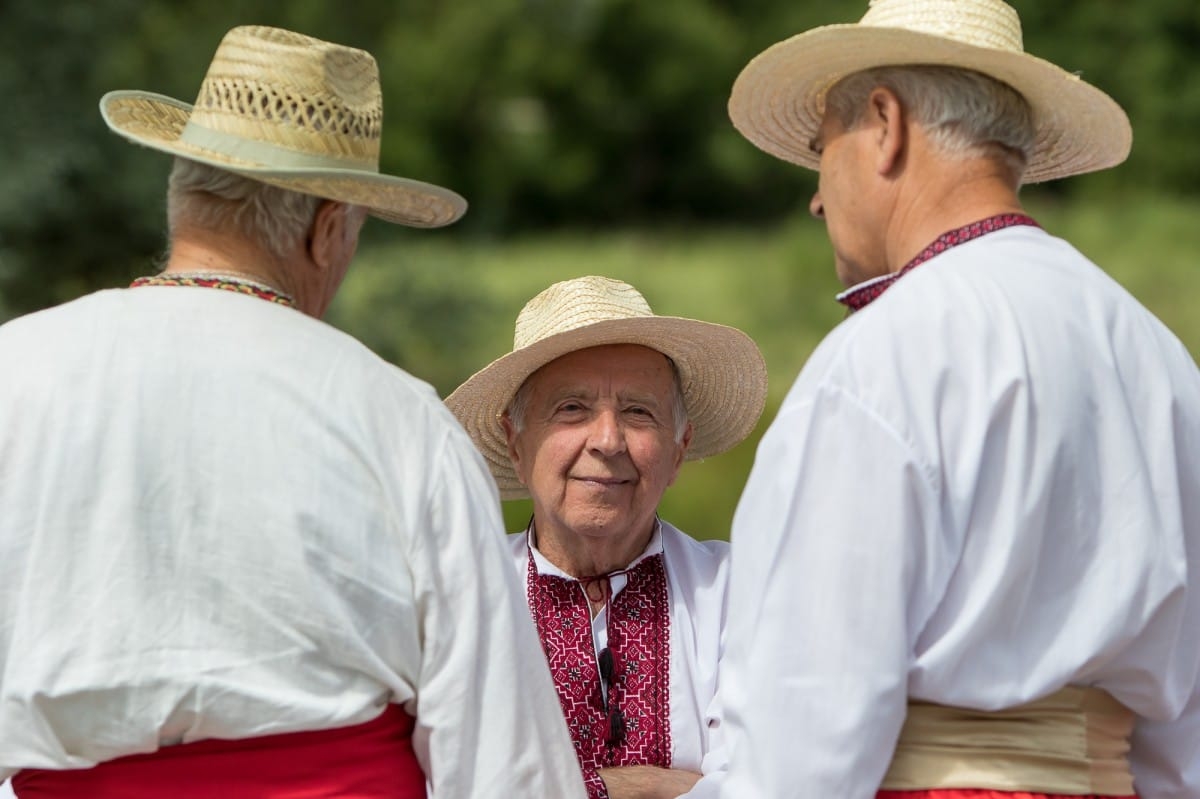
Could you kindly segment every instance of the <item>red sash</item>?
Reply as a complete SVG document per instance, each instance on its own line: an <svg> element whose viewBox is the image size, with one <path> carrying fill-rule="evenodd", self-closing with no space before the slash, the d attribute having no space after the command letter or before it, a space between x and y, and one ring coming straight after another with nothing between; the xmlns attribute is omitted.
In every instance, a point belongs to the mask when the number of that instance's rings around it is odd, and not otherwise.
<svg viewBox="0 0 1200 799"><path fill-rule="evenodd" d="M426 799L425 777L416 758L411 737L416 721L398 706L390 703L380 717L367 723L328 730L280 734L237 740L207 740L162 748L153 753L133 755L104 762L92 768L73 770L22 770L13 777L13 786L19 799L215 799Z"/></svg>
<svg viewBox="0 0 1200 799"><path fill-rule="evenodd" d="M932 788L927 791L881 791L875 794L875 799L1138 799L1138 797L1101 797L1095 794L1081 795L1067 795L1052 793L1030 793L1023 791L982 791L976 788Z"/></svg>

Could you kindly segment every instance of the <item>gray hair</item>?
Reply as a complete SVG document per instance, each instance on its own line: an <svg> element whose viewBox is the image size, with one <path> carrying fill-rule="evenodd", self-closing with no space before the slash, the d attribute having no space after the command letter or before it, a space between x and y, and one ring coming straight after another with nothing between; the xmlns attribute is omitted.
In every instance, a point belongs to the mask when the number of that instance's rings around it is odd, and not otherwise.
<svg viewBox="0 0 1200 799"><path fill-rule="evenodd" d="M1021 94L1006 84L975 71L943 66L916 65L884 67L865 70L846 77L833 86L826 96L825 109L845 130L853 129L861 122L870 92L880 85L894 92L915 121L923 127L934 144L946 155L954 157L1000 154L1019 180L1031 156L1036 138L1032 108Z"/></svg>
<svg viewBox="0 0 1200 799"><path fill-rule="evenodd" d="M689 420L682 388L682 378L674 360L665 355L672 372L671 408L675 443L681 443ZM527 378L514 395L505 412L511 421L517 434L523 430L532 392L532 382Z"/></svg>
<svg viewBox="0 0 1200 799"><path fill-rule="evenodd" d="M231 229L256 242L277 258L283 259L308 233L322 198L273 186L221 169L183 158L176 158L168 181L167 206L169 230L173 233L180 224L188 224L212 230Z"/></svg>

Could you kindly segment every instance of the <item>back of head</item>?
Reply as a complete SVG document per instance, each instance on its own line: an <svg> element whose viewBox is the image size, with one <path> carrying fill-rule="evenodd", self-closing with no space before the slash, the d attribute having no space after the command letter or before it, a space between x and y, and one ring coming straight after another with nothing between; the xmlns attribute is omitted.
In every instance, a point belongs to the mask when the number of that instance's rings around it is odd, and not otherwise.
<svg viewBox="0 0 1200 799"><path fill-rule="evenodd" d="M870 93L877 87L887 88L896 95L910 116L925 132L932 145L948 160L983 157L998 159L1007 166L1018 184L1032 154L1036 139L1032 108L1022 95L1006 84L975 71L943 66L916 65L872 68L858 72L843 79L830 89L825 99L825 111L845 129L851 129L861 121Z"/></svg>
<svg viewBox="0 0 1200 799"><path fill-rule="evenodd" d="M302 241L322 200L316 196L297 192L263 183L241 175L185 158L176 158L169 179L167 198L168 225L172 238L179 229L192 228L237 235L282 261Z"/></svg>

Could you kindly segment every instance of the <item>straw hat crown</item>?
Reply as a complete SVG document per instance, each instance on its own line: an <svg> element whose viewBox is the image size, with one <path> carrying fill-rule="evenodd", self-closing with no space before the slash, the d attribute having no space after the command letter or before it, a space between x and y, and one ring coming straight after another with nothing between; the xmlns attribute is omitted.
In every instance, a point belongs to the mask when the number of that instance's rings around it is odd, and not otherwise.
<svg viewBox="0 0 1200 799"><path fill-rule="evenodd" d="M728 109L735 127L754 144L772 155L808 168L819 169L819 157L809 148L822 120L825 93L842 78L875 67L914 65L946 66L976 71L1011 86L1027 100L1033 112L1036 138L1023 179L1028 184L1107 168L1122 162L1131 150L1132 134L1127 115L1112 98L1068 71L1025 52L1020 21L1014 9L1000 0L873 0L859 23L822 26L777 43L755 57L735 80Z"/></svg>
<svg viewBox="0 0 1200 799"><path fill-rule="evenodd" d="M734 328L690 319L655 315L643 296L632 285L605 277L588 276L553 284L528 302L517 317L513 352L497 359L463 383L446 400L447 405L463 425L486 460L504 500L529 496L509 461L506 438L501 419L519 388L541 367L566 354L591 347L615 344L636 344L660 351L675 363L693 435L686 459L695 460L728 450L749 435L764 408L768 379L761 352L748 335Z"/></svg>
<svg viewBox="0 0 1200 799"><path fill-rule="evenodd" d="M300 156L361 169L378 169L382 122L382 98L376 62L368 52L321 41L285 30L262 27L245 27L232 30L216 53L204 78L183 138L187 140L201 130L218 132L245 139L270 141Z"/></svg>
<svg viewBox="0 0 1200 799"><path fill-rule="evenodd" d="M962 2L958 0L871 0L869 7L859 24L864 26L905 29L953 39L975 46L1024 53L1022 32L1019 18L1013 8L998 0L980 0L976 2Z"/></svg>
<svg viewBox="0 0 1200 799"><path fill-rule="evenodd" d="M552 285L528 302L517 317L514 336L514 351L524 349L545 338L602 321L654 316L650 306L641 294L629 284L603 277L589 276Z"/></svg>
<svg viewBox="0 0 1200 799"><path fill-rule="evenodd" d="M289 189L367 207L376 217L410 226L433 227L456 221L466 209L465 200L447 188L379 173L383 112L378 67L371 53L281 29L262 26L241 26L227 32L213 57L193 105L160 95L137 91L111 91L101 99L101 113L111 129L133 142Z"/></svg>

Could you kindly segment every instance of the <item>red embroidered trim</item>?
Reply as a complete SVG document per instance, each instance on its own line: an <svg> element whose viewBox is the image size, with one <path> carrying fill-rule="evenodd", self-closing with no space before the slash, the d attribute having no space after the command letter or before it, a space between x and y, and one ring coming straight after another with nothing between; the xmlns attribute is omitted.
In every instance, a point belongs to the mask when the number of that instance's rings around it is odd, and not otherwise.
<svg viewBox="0 0 1200 799"><path fill-rule="evenodd" d="M606 743L607 726L587 598L579 581L538 573L531 554L527 574L529 603L585 778L599 768L612 766L653 765L669 769L671 762L669 703L669 613L667 584L662 554L647 558L625 573L629 582L609 603L608 644L618 664L610 690L610 702L616 702L627 724L624 740L610 748ZM589 798L596 799L607 794L594 792L593 783L589 782Z"/></svg>
<svg viewBox="0 0 1200 799"><path fill-rule="evenodd" d="M897 272L868 282L860 287L850 289L838 295L837 300L850 308L851 312L859 310L874 301L902 276L910 270L953 247L995 231L1009 227L1022 225L1040 227L1035 220L1025 214L1003 214L984 219L954 230L944 233Z"/></svg>
<svg viewBox="0 0 1200 799"><path fill-rule="evenodd" d="M588 799L611 799L606 786L596 769L581 765Z"/></svg>
<svg viewBox="0 0 1200 799"><path fill-rule="evenodd" d="M138 277L130 284L130 288L145 286L181 286L215 288L254 296L274 303L291 307L295 304L291 297L269 288L250 283L219 277L207 278L191 276L165 275Z"/></svg>

